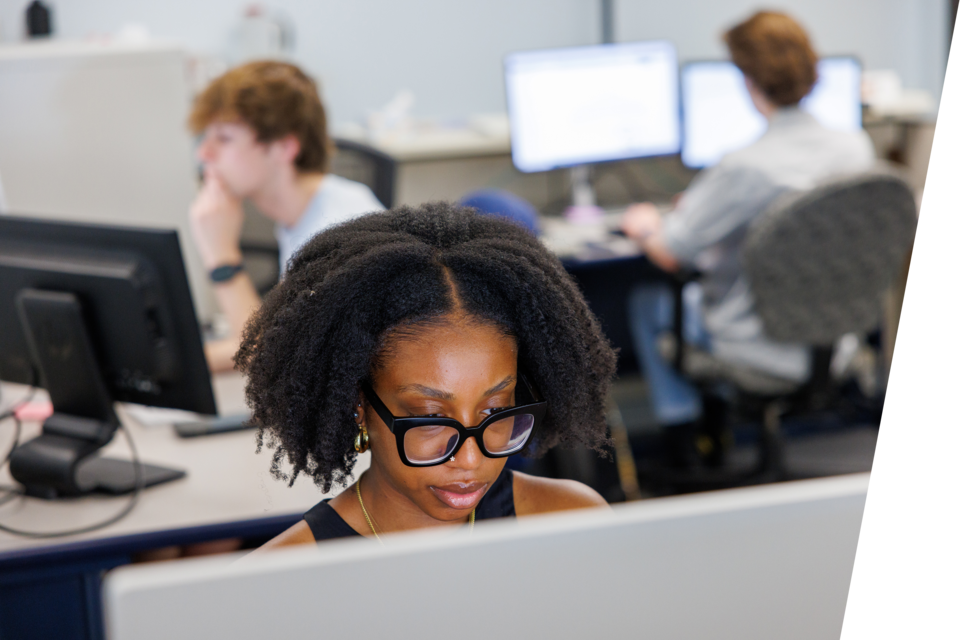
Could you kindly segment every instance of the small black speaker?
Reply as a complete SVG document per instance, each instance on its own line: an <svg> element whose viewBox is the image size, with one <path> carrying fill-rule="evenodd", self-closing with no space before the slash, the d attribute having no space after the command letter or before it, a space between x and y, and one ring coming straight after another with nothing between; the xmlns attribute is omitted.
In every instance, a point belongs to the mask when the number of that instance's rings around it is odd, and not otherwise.
<svg viewBox="0 0 960 640"><path fill-rule="evenodd" d="M27 32L30 38L41 37L49 37L52 33L51 10L44 4L38 0L33 0L28 6L26 12L26 18Z"/></svg>

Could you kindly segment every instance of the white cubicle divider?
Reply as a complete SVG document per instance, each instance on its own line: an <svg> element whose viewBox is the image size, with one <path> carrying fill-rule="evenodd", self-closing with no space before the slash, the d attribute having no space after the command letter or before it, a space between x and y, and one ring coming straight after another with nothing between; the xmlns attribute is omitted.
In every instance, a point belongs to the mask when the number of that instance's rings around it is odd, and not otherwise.
<svg viewBox="0 0 960 640"><path fill-rule="evenodd" d="M0 165L9 213L77 221L173 228L179 230L191 286L199 317L209 318L213 312L213 298L202 264L189 236L188 209L197 188L196 164L193 158L193 143L186 126L191 96L186 54L178 46L162 44L113 44L49 41L0 46Z"/></svg>
<svg viewBox="0 0 960 640"><path fill-rule="evenodd" d="M420 533L387 536L383 548L368 539L325 543L317 547L278 551L237 563L234 558L215 558L119 569L106 578L105 601L108 638L118 640L229 638L233 640L292 637L363 638L662 638L829 640L839 637L867 487L867 474L645 501L605 511L571 513L478 525L473 535Z"/></svg>

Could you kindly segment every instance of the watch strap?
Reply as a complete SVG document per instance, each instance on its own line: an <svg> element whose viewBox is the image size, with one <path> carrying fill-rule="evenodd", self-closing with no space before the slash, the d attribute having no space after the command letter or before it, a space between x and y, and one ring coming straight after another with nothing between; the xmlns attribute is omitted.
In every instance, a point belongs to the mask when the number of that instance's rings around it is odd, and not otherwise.
<svg viewBox="0 0 960 640"><path fill-rule="evenodd" d="M232 265L221 265L213 269L209 273L209 278L214 283L223 283L229 281L245 268L241 264L236 264Z"/></svg>

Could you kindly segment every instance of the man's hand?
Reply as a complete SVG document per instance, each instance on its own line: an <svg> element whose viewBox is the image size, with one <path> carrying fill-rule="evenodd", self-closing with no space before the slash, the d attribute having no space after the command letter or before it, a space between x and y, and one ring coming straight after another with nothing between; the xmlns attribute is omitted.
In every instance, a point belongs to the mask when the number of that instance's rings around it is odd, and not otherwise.
<svg viewBox="0 0 960 640"><path fill-rule="evenodd" d="M219 177L206 169L203 186L191 206L190 213L191 227L196 245L206 268L211 270L218 266L230 264L237 264L241 262L240 239L244 218L241 201L230 193Z"/></svg>
<svg viewBox="0 0 960 640"><path fill-rule="evenodd" d="M630 206L625 212L621 223L621 227L625 234L636 242L650 261L665 271L672 272L676 271L680 266L678 261L664 243L662 235L662 216L656 206L650 203L641 203Z"/></svg>
<svg viewBox="0 0 960 640"><path fill-rule="evenodd" d="M647 239L659 233L662 225L661 215L657 207L650 203L646 202L632 205L625 211L621 224L621 228L626 235L642 246Z"/></svg>

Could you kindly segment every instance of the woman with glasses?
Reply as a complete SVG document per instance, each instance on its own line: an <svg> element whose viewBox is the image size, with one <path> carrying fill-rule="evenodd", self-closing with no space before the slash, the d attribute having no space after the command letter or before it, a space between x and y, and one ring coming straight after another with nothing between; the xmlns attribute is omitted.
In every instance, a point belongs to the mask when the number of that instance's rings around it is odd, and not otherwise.
<svg viewBox="0 0 960 640"><path fill-rule="evenodd" d="M274 448L273 474L291 481L307 473L323 491L350 484L357 455L370 450L370 468L340 494L313 507L299 523L267 544L268 548L360 535L380 541L383 533L442 526L471 527L478 520L605 505L598 493L579 483L530 476L504 468L508 456L519 453L538 455L558 444L584 444L598 449L607 443L604 404L616 357L578 290L557 259L522 227L451 204L438 203L369 215L319 233L294 255L283 278L247 326L236 363L248 376L247 397L260 432L258 441Z"/></svg>

